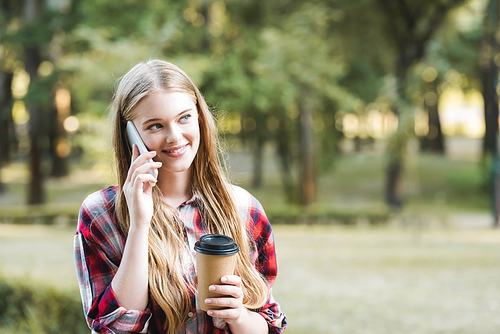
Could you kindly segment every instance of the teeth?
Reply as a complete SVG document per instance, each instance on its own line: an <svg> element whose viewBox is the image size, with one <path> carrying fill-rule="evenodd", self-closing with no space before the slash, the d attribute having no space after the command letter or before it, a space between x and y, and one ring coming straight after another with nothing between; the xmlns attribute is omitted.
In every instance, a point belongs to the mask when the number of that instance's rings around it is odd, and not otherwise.
<svg viewBox="0 0 500 334"><path fill-rule="evenodd" d="M177 153L183 150L184 147L182 147L176 150L167 150L168 153Z"/></svg>

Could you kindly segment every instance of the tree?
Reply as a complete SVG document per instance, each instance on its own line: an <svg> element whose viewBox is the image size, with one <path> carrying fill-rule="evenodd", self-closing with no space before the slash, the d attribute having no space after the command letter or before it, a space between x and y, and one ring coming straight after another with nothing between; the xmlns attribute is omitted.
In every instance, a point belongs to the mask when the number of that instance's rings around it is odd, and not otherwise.
<svg viewBox="0 0 500 334"><path fill-rule="evenodd" d="M6 1L2 5L8 15L4 15L6 27L10 25L16 27L12 33L2 35L0 42L19 50L18 59L30 77L30 84L28 94L23 98L28 108L30 119L29 125L30 147L30 154L29 161L31 176L28 192L28 204L38 204L44 202L43 187L43 173L41 169L43 153L46 149L43 145L44 140L47 136L48 125L46 121L49 117L45 117L53 106L54 87L57 77L45 75L40 76L40 65L45 61L49 60L51 51L49 47L53 41L54 37L62 31L70 31L76 25L78 16L75 3L71 2L55 3L46 3L39 0L24 0L21 7L17 2Z"/></svg>
<svg viewBox="0 0 500 334"><path fill-rule="evenodd" d="M1 135L0 142L0 168L10 161L10 146L13 136L14 136L12 114L10 111L12 106L12 95L11 86L13 75L12 71L11 73L2 71L0 74L0 131ZM6 191L5 187L0 177L0 194Z"/></svg>
<svg viewBox="0 0 500 334"><path fill-rule="evenodd" d="M428 133L423 139L421 145L421 149L441 154L444 154L444 138L441 127L438 106L439 108L439 102L438 104L440 94L438 88L438 75L433 79L431 74L424 78L424 94L423 98L424 102L424 108L427 112L428 116ZM426 72L432 72L431 68Z"/></svg>
<svg viewBox="0 0 500 334"><path fill-rule="evenodd" d="M387 204L394 207L400 207L403 202L400 188L402 179L403 163L403 154L407 137L405 118L409 112L410 103L406 90L406 83L410 69L415 63L424 57L427 44L433 35L441 25L448 13L454 8L462 4L464 0L423 1L395 0L390 1L384 0L377 0L380 10L386 22L386 33L393 46L396 53L396 60L394 66L394 73L396 80L396 87L394 105L394 112L399 118L399 128L389 149L389 161L386 172L386 192L385 196Z"/></svg>
<svg viewBox="0 0 500 334"><path fill-rule="evenodd" d="M318 170L317 161L318 149L316 137L320 131L313 128L314 122L324 122L323 118L334 120L335 109L322 109L336 105L344 106L350 102L351 95L339 86L338 82L344 74L344 62L336 33L332 33L332 25L337 23L332 20L331 9L324 5L307 3L302 5L298 10L285 18L279 27L271 27L265 30L262 35L264 42L258 65L262 72L262 77L269 87L265 96L276 113L276 117L284 127L278 133L284 138L300 138L298 143L277 138L278 146L283 168L288 168L289 164L288 152L293 152L293 146L298 147L300 163L299 174L300 198L302 205L309 205L314 201L315 189L315 180ZM285 137L283 131L290 122L296 124L294 131ZM324 103L329 100L333 103ZM324 135L328 130L320 134Z"/></svg>
<svg viewBox="0 0 500 334"><path fill-rule="evenodd" d="M20 13L18 6L12 1L0 2L0 92L0 169L11 160L12 152L12 147L16 142L16 136L12 116L12 111L13 98L11 88L12 84L15 60L18 56L18 51L12 44L1 42L9 32L9 24L12 18ZM6 191L4 184L2 182L0 172L0 194Z"/></svg>
<svg viewBox="0 0 500 334"><path fill-rule="evenodd" d="M483 150L485 154L493 157L492 162L493 166L492 171L492 178L494 217L494 226L499 226L500 214L500 163L498 141L498 137L499 125L498 121L499 115L499 104L497 91L498 85L498 67L495 61L499 54L499 42L498 31L500 26L498 15L500 14L498 1L490 0L484 22L484 33L481 45L479 62L480 68L481 81L483 85L483 93L485 113L485 121L486 129L483 144Z"/></svg>
<svg viewBox="0 0 500 334"><path fill-rule="evenodd" d="M498 32L499 27L498 18L499 12L497 0L490 0L484 19L484 32L479 51L479 58L480 76L483 88L483 93L485 112L485 134L483 142L483 151L487 154L492 155L496 154L497 148L498 114L498 97L496 89L498 82L497 73L498 75L498 68L495 62L495 58L499 51Z"/></svg>

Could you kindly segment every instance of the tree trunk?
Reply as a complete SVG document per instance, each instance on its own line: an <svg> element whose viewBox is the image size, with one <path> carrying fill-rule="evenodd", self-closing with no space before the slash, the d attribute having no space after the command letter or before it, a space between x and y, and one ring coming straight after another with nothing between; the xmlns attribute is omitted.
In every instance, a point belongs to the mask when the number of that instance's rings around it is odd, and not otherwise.
<svg viewBox="0 0 500 334"><path fill-rule="evenodd" d="M439 102L439 95L437 87L437 80L434 80L426 85L426 92L424 96L424 107L428 114L428 126L429 130L427 135L422 139L421 149L426 151L430 151L435 153L444 154L444 138L441 127L439 115Z"/></svg>
<svg viewBox="0 0 500 334"><path fill-rule="evenodd" d="M303 90L303 94L300 106L300 161L301 203L305 206L312 204L314 200L315 189L314 184L314 152L313 139L314 135L313 130L313 111L310 97L307 90Z"/></svg>
<svg viewBox="0 0 500 334"><path fill-rule="evenodd" d="M498 0L491 0L488 7L484 23L484 34L479 55L480 74L483 87L484 110L485 114L485 134L483 142L483 158L492 157L492 175L491 173L492 202L494 210L494 217L493 226L498 227L500 218L500 162L498 148L498 138L499 124L498 119L499 115L498 96L496 89L498 85L498 68L494 60L495 56L498 52L499 48L499 42L496 35L499 27L498 16Z"/></svg>
<svg viewBox="0 0 500 334"><path fill-rule="evenodd" d="M259 188L262 186L263 174L263 158L265 139L261 136L259 136L256 141L256 146L254 152L253 180L252 184L253 188Z"/></svg>
<svg viewBox="0 0 500 334"><path fill-rule="evenodd" d="M395 208L400 208L403 203L403 196L401 187L403 172L403 162L402 160L405 147L403 139L399 136L405 136L402 122L399 118L397 132L394 136L394 144L389 147L389 161L386 170L386 175L385 194L386 204ZM407 70L411 61L401 54L396 65L396 90L397 100L393 109L395 116L399 117L400 109L405 97L405 85L407 73Z"/></svg>
<svg viewBox="0 0 500 334"><path fill-rule="evenodd" d="M498 127L498 97L496 91L496 87L497 81L496 77L497 69L492 56L481 60L480 69L480 74L482 85L482 93L484 104L484 110L485 132L483 140L483 156L492 156L496 150L496 134ZM492 45L484 45L483 48L488 48Z"/></svg>
<svg viewBox="0 0 500 334"><path fill-rule="evenodd" d="M10 146L13 134L11 104L12 106L12 95L11 86L13 77L13 73L0 73L0 144L0 169L10 161ZM1 178L1 172L0 174L0 194L5 193L6 188Z"/></svg>
<svg viewBox="0 0 500 334"><path fill-rule="evenodd" d="M481 70L481 79L483 83L483 91L485 122L485 135L483 141L483 159L487 157L492 157L492 169L490 181L493 195L492 197L494 216L493 225L498 228L500 217L500 163L498 149L498 138L499 123L498 121L499 115L498 96L496 91L496 87L498 83L498 69L493 59L490 59L488 71Z"/></svg>
<svg viewBox="0 0 500 334"><path fill-rule="evenodd" d="M289 146L291 142L289 133L286 128L286 127L283 121L278 130L279 131L278 138L278 155L280 159L281 171L280 176L281 174L282 181L284 188L285 195L288 203L296 203L297 201L296 191L293 180L292 171L292 158L290 146Z"/></svg>
<svg viewBox="0 0 500 334"><path fill-rule="evenodd" d="M386 182L386 203L391 207L397 208L401 207L403 203L402 200L401 186L402 178L402 163L400 159L395 159L389 163L386 170L387 175Z"/></svg>
<svg viewBox="0 0 500 334"><path fill-rule="evenodd" d="M31 178L28 191L28 204L39 204L43 203L43 178L41 168L41 156L39 142L42 135L42 125L41 109L36 103L28 102L29 106L30 124L30 131L29 129L31 147L30 148L30 160ZM41 56L39 47L35 46L29 46L25 48L25 64L26 70L30 77L30 91L32 85L36 85L38 77L37 71L41 61ZM40 0L24 0L23 7L23 17L25 25L33 24L37 16L40 9Z"/></svg>
<svg viewBox="0 0 500 334"><path fill-rule="evenodd" d="M41 167L41 155L39 143L42 136L42 125L41 110L39 106L34 103L29 103L30 127L30 144L31 142L30 155L31 179L28 191L28 204L40 204L44 202L43 187L43 177ZM37 78L37 70L40 63L40 52L38 48L25 48L25 61L26 69L30 77L30 85L36 84Z"/></svg>
<svg viewBox="0 0 500 334"><path fill-rule="evenodd" d="M263 183L263 163L264 159L263 157L264 151L264 147L266 140L266 117L259 111L254 111L256 126L255 133L256 137L255 140L256 146L254 152L253 171L253 175L252 186L255 188L260 188Z"/></svg>

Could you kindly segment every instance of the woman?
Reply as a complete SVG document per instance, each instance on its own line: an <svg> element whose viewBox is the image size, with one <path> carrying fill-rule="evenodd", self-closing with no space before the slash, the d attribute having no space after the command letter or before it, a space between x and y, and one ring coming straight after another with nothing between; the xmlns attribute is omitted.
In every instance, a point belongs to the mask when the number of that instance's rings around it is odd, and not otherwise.
<svg viewBox="0 0 500 334"><path fill-rule="evenodd" d="M119 184L92 194L82 203L75 243L75 258L84 310L89 328L98 333L121 333L125 332L156 333L279 333L286 327L286 318L273 298L271 288L276 278L277 268L272 231L260 203L246 191L227 182L218 163L217 133L215 123L199 90L183 71L171 64L160 60L153 60L136 65L121 80L113 101L114 128L113 139ZM237 256L236 275L222 277L220 285L210 286L211 290L222 297L204 300L208 305L223 306L220 310L200 311L197 300L194 243L207 232L231 236L241 248ZM140 155L136 145L131 148L126 137L126 123L132 121L149 151ZM157 169L157 180L149 171Z"/></svg>

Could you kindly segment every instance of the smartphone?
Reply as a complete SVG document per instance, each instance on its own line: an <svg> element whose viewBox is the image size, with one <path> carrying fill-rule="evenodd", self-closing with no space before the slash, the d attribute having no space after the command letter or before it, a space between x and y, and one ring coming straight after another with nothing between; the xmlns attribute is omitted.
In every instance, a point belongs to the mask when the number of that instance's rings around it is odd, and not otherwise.
<svg viewBox="0 0 500 334"><path fill-rule="evenodd" d="M142 154L148 151L148 150L141 138L133 122L129 121L128 120L126 129L130 145L133 150L133 144L136 144L139 150L139 153ZM152 169L147 173L151 174L156 180L158 176L158 172L157 169ZM154 160L150 159L146 161L149 162L154 162L152 161Z"/></svg>

